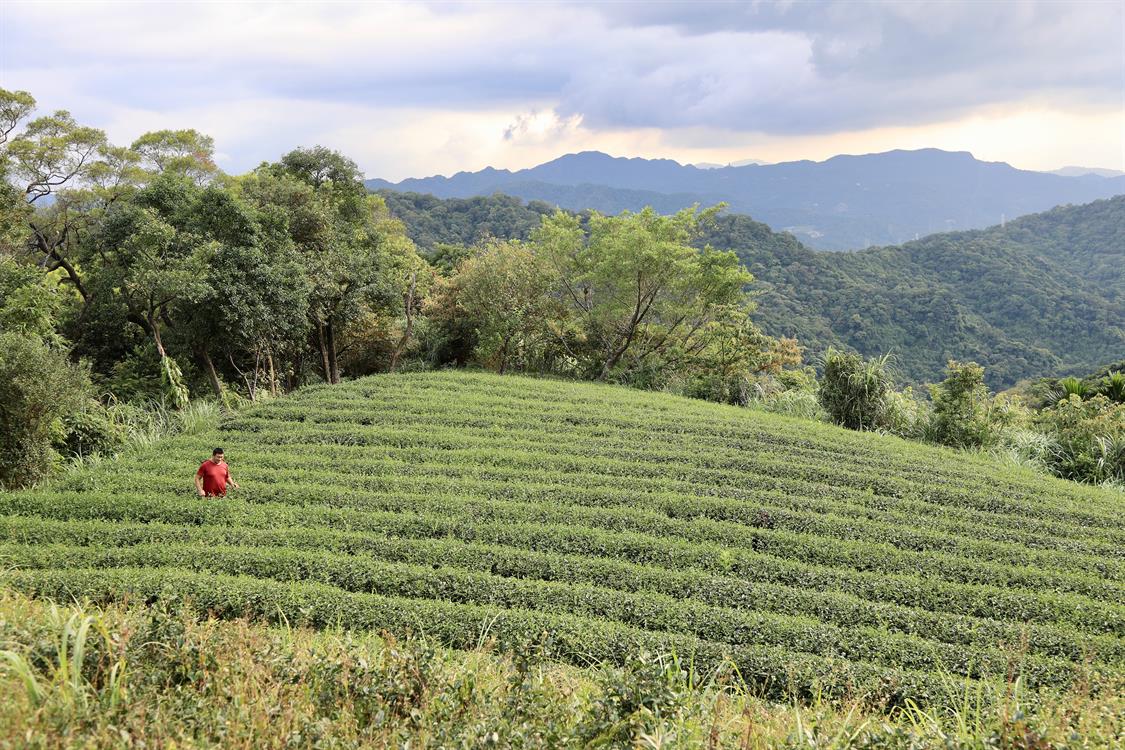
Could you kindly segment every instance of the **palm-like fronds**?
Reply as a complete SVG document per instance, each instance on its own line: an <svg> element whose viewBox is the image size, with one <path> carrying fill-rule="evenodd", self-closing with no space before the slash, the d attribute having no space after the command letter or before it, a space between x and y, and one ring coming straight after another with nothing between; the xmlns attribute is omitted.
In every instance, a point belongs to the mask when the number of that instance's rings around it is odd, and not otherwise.
<svg viewBox="0 0 1125 750"><path fill-rule="evenodd" d="M1103 378L1099 387L1099 392L1111 400L1118 403L1125 403L1125 372L1117 371L1113 371Z"/></svg>
<svg viewBox="0 0 1125 750"><path fill-rule="evenodd" d="M1057 403L1067 400L1072 395L1078 396L1079 399L1085 399L1092 394L1092 390L1088 384L1082 380L1073 376L1069 376L1059 380L1052 392L1052 402Z"/></svg>

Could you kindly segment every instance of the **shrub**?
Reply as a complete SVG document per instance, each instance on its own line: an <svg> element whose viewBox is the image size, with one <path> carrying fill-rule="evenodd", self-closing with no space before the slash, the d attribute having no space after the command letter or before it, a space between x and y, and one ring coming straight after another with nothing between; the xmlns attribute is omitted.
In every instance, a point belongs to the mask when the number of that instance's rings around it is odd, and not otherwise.
<svg viewBox="0 0 1125 750"><path fill-rule="evenodd" d="M63 417L61 423L63 434L54 443L54 449L65 457L86 458L94 455L115 453L124 445L127 432L124 425L115 419L113 414L107 408L97 401L89 399L83 408Z"/></svg>
<svg viewBox="0 0 1125 750"><path fill-rule="evenodd" d="M933 415L927 433L931 441L959 448L982 447L996 442L996 432L990 420L990 395L984 383L984 368L974 362L962 363L950 360L947 366L947 376L941 383L930 387L933 404Z"/></svg>
<svg viewBox="0 0 1125 750"><path fill-rule="evenodd" d="M49 347L37 338L10 332L0 332L0 486L12 488L29 485L47 476L58 461L58 455L52 446L53 439L63 436L61 419L80 410L86 402L91 385L86 370L70 362L65 351Z"/></svg>
<svg viewBox="0 0 1125 750"><path fill-rule="evenodd" d="M1105 376L1098 386L1098 393L1117 403L1125 403L1125 372L1117 371L1112 371Z"/></svg>
<svg viewBox="0 0 1125 750"><path fill-rule="evenodd" d="M824 372L819 391L819 401L834 422L851 429L868 430L880 428L886 425L888 395L893 389L893 381L888 367L889 358L885 356L864 361L859 355L829 348L822 359Z"/></svg>
<svg viewBox="0 0 1125 750"><path fill-rule="evenodd" d="M1053 472L1065 478L1094 483L1125 480L1125 404L1115 403L1100 394L1084 400L1075 394L1039 414L1038 423L1058 443L1058 450L1050 457L1048 464Z"/></svg>
<svg viewBox="0 0 1125 750"><path fill-rule="evenodd" d="M886 410L884 418L884 427L888 432L905 438L917 440L923 438L931 418L929 410L925 402L916 397L912 388L908 387L901 391L889 391L886 397Z"/></svg>

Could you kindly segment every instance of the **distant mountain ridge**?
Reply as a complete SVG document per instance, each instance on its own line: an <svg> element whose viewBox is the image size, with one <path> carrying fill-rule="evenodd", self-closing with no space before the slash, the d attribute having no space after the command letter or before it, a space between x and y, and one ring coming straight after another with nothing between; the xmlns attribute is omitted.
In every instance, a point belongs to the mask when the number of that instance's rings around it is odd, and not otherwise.
<svg viewBox="0 0 1125 750"><path fill-rule="evenodd" d="M665 159L622 158L591 151L567 155L532 168L515 171L491 168L444 177L411 178L395 183L379 179L367 180L368 188L427 193L443 198L489 195L499 192L529 200L543 200L571 210L594 209L609 213L652 206L666 212L692 204L728 203L731 211L750 214L776 229L789 231L815 248L837 250L900 243L936 232L987 227L1024 214L1125 194L1125 176L1106 177L1090 174L1072 177L1017 169L1004 163L978 161L970 153L925 149L853 156L844 154L822 162L800 161L776 164L700 168Z"/></svg>
<svg viewBox="0 0 1125 750"><path fill-rule="evenodd" d="M1050 174L1072 177L1079 176L1092 175L1107 178L1119 177L1125 175L1125 172L1118 170L1101 168L1074 166L1066 166L1061 168L1049 171Z"/></svg>

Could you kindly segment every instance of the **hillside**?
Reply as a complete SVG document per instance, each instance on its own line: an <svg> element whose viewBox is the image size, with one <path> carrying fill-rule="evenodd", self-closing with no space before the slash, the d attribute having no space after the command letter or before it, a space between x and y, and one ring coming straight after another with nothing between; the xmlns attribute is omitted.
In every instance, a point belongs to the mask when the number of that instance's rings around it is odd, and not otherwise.
<svg viewBox="0 0 1125 750"><path fill-rule="evenodd" d="M728 203L731 211L750 214L776 228L793 233L814 248L837 250L902 243L933 232L981 228L1064 204L1083 203L1125 193L1125 176L1108 177L1092 174L1068 176L1016 169L1007 164L976 160L970 153L924 149L861 155L840 155L822 162L803 161L774 164L700 168L665 159L617 158L598 152L570 154L532 168L515 171L492 169L393 182L380 179L367 180L368 188L427 193L444 198L487 196L499 192L531 200L541 200L571 210L595 209L607 214L651 206L668 213L692 204Z"/></svg>
<svg viewBox="0 0 1125 750"><path fill-rule="evenodd" d="M1086 372L1121 358L1125 341L1125 196L1086 205L1062 207L984 230L934 235L897 247L874 248L854 253L818 253L743 216L721 217L717 228L704 239L715 246L735 249L755 275L762 290L757 316L766 330L776 335L796 335L812 353L841 342L867 356L892 353L901 376L914 381L936 381L949 358L983 363L994 388L1006 387L1025 377Z"/></svg>
<svg viewBox="0 0 1125 750"><path fill-rule="evenodd" d="M892 352L900 378L917 383L939 381L948 358L974 360L986 366L988 380L994 388L1006 388L1023 378L1089 372L1122 357L1125 341L1125 196L1084 205L1063 207L979 231L937 234L897 247L873 248L852 253L820 252L745 215L724 213L700 242L736 251L755 276L758 308L753 317L771 335L797 336L810 360L830 345L850 347L869 357ZM550 207L502 195L444 200L425 195L382 191L391 211L405 222L409 234L424 251L439 243L471 244L486 236L526 239Z"/></svg>
<svg viewBox="0 0 1125 750"><path fill-rule="evenodd" d="M332 387L312 387L247 410L213 432L174 438L158 448L70 475L48 489L0 494L0 552L8 585L46 597L148 600L185 597L220 616L249 615L297 624L420 631L449 645L472 647L488 635L504 648L539 642L546 653L571 662L618 661L639 647L675 651L703 670L728 657L763 695L805 697L856 692L897 705L908 697L928 703L948 698L941 670L991 680L1018 670L1031 690L1125 677L1125 528L1121 496L1002 467L982 458L721 405L606 386L456 372L367 378ZM195 498L189 477L215 443L223 445L242 488L225 500Z"/></svg>

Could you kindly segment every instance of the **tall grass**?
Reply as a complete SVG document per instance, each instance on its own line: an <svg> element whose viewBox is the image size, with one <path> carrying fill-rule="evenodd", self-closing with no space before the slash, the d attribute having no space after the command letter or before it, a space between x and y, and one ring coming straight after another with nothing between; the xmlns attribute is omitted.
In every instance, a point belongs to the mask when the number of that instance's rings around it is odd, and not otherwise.
<svg viewBox="0 0 1125 750"><path fill-rule="evenodd" d="M636 653L621 666L596 665L584 670L547 662L535 648L500 655L486 638L471 652L448 651L420 638L397 639L339 631L320 631L204 619L186 609L60 606L0 590L0 747L162 747L307 748L354 747L731 748L765 750L772 748L996 748L1022 750L1063 747L1118 748L1125 742L1125 691L1089 696L1080 690L1025 706L1021 682L1011 682L1008 700L999 706L982 700L972 683L950 677L949 689L960 691L960 699L947 710L925 709L911 704L891 714L871 710L860 697L830 700L818 695L802 705L762 701L730 665L703 676L676 654Z"/></svg>

